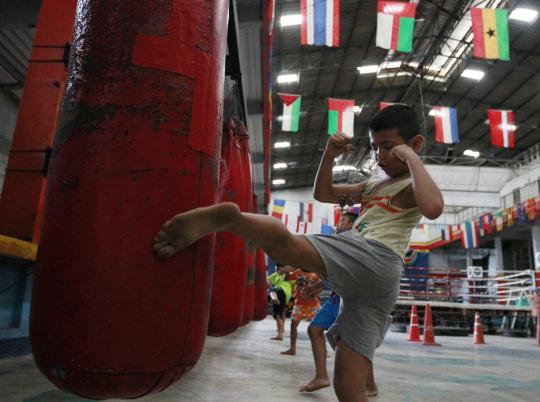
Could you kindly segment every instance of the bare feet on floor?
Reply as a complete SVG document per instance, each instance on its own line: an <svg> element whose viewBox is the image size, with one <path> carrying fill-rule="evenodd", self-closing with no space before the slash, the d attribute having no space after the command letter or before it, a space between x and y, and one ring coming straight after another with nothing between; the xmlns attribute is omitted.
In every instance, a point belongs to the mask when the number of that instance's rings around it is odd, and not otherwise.
<svg viewBox="0 0 540 402"><path fill-rule="evenodd" d="M311 392L328 387L330 386L330 382L329 378L323 379L325 378L314 378L312 381L305 385L299 388L300 393L301 392Z"/></svg>
<svg viewBox="0 0 540 402"><path fill-rule="evenodd" d="M288 349L288 350L282 352L279 354L286 355L296 355L296 354L295 350L292 349Z"/></svg>
<svg viewBox="0 0 540 402"><path fill-rule="evenodd" d="M198 208L178 214L165 223L154 239L154 244L153 248L159 258L169 258L201 238L214 232L222 230L229 226L238 218L240 211L237 205L233 203L221 203L211 206Z"/></svg>
<svg viewBox="0 0 540 402"><path fill-rule="evenodd" d="M278 335L269 339L272 340L277 340L281 341L283 340L283 336Z"/></svg>
<svg viewBox="0 0 540 402"><path fill-rule="evenodd" d="M368 388L366 391L368 397L373 397L378 395L378 388L374 387L376 388Z"/></svg>

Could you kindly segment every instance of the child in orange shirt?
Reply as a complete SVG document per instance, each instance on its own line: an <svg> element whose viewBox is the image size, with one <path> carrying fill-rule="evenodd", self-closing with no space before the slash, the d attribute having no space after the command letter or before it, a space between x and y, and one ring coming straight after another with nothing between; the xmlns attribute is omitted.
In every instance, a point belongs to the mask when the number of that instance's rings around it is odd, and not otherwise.
<svg viewBox="0 0 540 402"><path fill-rule="evenodd" d="M313 273L303 271L298 268L289 275L289 280L295 281L296 287L294 298L295 300L291 317L290 344L290 348L287 350L280 353L284 355L295 355L296 351L297 329L302 319L305 319L310 322L320 309L320 303L319 294L312 296L306 296L302 291L307 286L314 285L320 283L321 281L318 275Z"/></svg>

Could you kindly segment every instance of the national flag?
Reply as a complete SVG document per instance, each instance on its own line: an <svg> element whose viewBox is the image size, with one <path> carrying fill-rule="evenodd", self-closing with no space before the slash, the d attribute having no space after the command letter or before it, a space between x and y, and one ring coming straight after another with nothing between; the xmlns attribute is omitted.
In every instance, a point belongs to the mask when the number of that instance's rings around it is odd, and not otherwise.
<svg viewBox="0 0 540 402"><path fill-rule="evenodd" d="M505 215L506 217L506 225L509 227L513 226L514 221L513 212L513 207L508 207L510 208L506 208L505 212L506 212L503 216L503 220L504 218Z"/></svg>
<svg viewBox="0 0 540 402"><path fill-rule="evenodd" d="M355 104L355 100L348 100L329 98L328 103L329 114L328 117L328 134L331 135L341 131L352 138L354 135L354 114L353 109Z"/></svg>
<svg viewBox="0 0 540 402"><path fill-rule="evenodd" d="M412 47L416 4L393 1L378 1L377 27L376 38L376 45L383 48L396 50L404 52L412 52Z"/></svg>
<svg viewBox="0 0 540 402"><path fill-rule="evenodd" d="M526 203L526 211L528 218L530 221L534 221L535 220L537 215L535 201L534 197L532 197L528 199Z"/></svg>
<svg viewBox="0 0 540 402"><path fill-rule="evenodd" d="M341 219L342 210L341 207L336 205L335 207L334 205L334 226L337 226L339 223Z"/></svg>
<svg viewBox="0 0 540 402"><path fill-rule="evenodd" d="M489 234L493 233L493 216L490 214L484 214L486 215L482 215L481 218L483 229L485 234Z"/></svg>
<svg viewBox="0 0 540 402"><path fill-rule="evenodd" d="M314 45L334 47L339 47L340 19L340 0L300 0L300 8L302 17L301 30L301 45Z"/></svg>
<svg viewBox="0 0 540 402"><path fill-rule="evenodd" d="M507 110L502 110L488 109L488 114L491 132L492 145L501 148L514 148L514 132L515 128L514 123L514 116L513 111Z"/></svg>
<svg viewBox="0 0 540 402"><path fill-rule="evenodd" d="M300 216L297 217L296 233L302 233L307 234L308 226L308 222L304 221L301 221Z"/></svg>
<svg viewBox="0 0 540 402"><path fill-rule="evenodd" d="M500 209L492 213L493 217L493 221L495 230L499 232L503 230L503 221L504 221L503 217L504 213L503 209Z"/></svg>
<svg viewBox="0 0 540 402"><path fill-rule="evenodd" d="M457 113L456 108L437 106L433 106L432 110L435 121L436 138L436 142L450 144L459 143L457 119Z"/></svg>
<svg viewBox="0 0 540 402"><path fill-rule="evenodd" d="M300 114L301 96L293 94L277 93L283 102L282 127L282 131L298 132Z"/></svg>
<svg viewBox="0 0 540 402"><path fill-rule="evenodd" d="M461 226L462 234L462 244L464 248L478 248L479 244L478 230L476 222L472 221L467 221Z"/></svg>
<svg viewBox="0 0 540 402"><path fill-rule="evenodd" d="M482 217L479 217L478 222L478 228L479 236L484 236L485 232L484 222L483 221Z"/></svg>
<svg viewBox="0 0 540 402"><path fill-rule="evenodd" d="M272 216L277 218L281 220L283 216L284 207L285 205L285 200L274 199L273 202Z"/></svg>
<svg viewBox="0 0 540 402"><path fill-rule="evenodd" d="M452 227L449 225L443 225L442 229L441 230L441 239L445 241L449 241L453 240L453 238Z"/></svg>
<svg viewBox="0 0 540 402"><path fill-rule="evenodd" d="M333 232L333 227L328 223L328 219L327 217L323 217L321 220L321 234L332 234Z"/></svg>
<svg viewBox="0 0 540 402"><path fill-rule="evenodd" d="M508 20L507 9L473 8L471 10L473 38L474 56L479 58L492 59L510 60L509 45Z"/></svg>
<svg viewBox="0 0 540 402"><path fill-rule="evenodd" d="M525 209L523 203L519 203L517 206L517 222L521 224L527 223L526 222L526 218Z"/></svg>
<svg viewBox="0 0 540 402"><path fill-rule="evenodd" d="M299 215L300 221L307 222L313 222L313 208L314 204L312 203L307 203L301 202L299 204L299 208L300 210Z"/></svg>

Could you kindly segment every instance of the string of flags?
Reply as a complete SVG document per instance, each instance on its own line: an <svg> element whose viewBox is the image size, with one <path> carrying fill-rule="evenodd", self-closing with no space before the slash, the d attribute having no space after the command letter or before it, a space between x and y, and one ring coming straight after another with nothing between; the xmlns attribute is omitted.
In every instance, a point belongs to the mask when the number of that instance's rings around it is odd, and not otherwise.
<svg viewBox="0 0 540 402"><path fill-rule="evenodd" d="M536 196L528 199L511 207L506 208L502 208L490 213L482 215L476 219L467 221L459 225L436 225L440 228L442 241L453 241L461 238L461 243L464 248L474 248L479 247L480 237L502 231L505 227L512 227L515 223L524 224L528 221L533 222L536 218L540 216L540 196Z"/></svg>
<svg viewBox="0 0 540 402"><path fill-rule="evenodd" d="M499 148L515 148L515 133L514 112L509 110L488 109L488 117L492 145ZM354 114L355 100L328 98L328 134L332 135L338 132L343 132L352 138L354 134ZM437 143L446 144L460 143L458 127L457 109L453 107L439 106L432 106L429 114L434 117L435 133L435 139ZM282 122L282 131L297 132L299 127L300 115L301 95L295 94L277 93L283 103ZM394 104L389 102L380 102L379 106L380 110Z"/></svg>
<svg viewBox="0 0 540 402"><path fill-rule="evenodd" d="M510 61L508 22L508 13L506 8L490 8L470 7L473 38L473 55L478 58ZM416 3L379 0L377 4L377 28L375 41L377 46L387 49L408 53L413 51L414 28L416 13ZM340 47L340 0L300 0L300 10L302 17L300 36L302 45ZM515 126L513 120L513 112L509 110L499 110L489 109L488 114L492 145L501 148L513 148ZM328 103L328 135L341 131L353 137L354 115L354 100L337 99L329 98ZM456 107L434 106L430 114L435 117L436 142L444 144L454 144L459 142ZM282 131L297 132L299 127L300 115L301 95L280 93L279 96L283 102ZM393 103L380 102L381 110Z"/></svg>
<svg viewBox="0 0 540 402"><path fill-rule="evenodd" d="M508 15L507 9L503 8L494 9L490 8L470 7L473 37L473 53L476 58L510 60L509 44ZM377 47L408 53L413 51L414 28L416 13L416 3L412 3L397 1L387 1L379 0L377 4L377 28L375 41ZM302 45L309 45L335 47L339 47L340 19L340 0L300 0L300 10L302 17L300 37Z"/></svg>

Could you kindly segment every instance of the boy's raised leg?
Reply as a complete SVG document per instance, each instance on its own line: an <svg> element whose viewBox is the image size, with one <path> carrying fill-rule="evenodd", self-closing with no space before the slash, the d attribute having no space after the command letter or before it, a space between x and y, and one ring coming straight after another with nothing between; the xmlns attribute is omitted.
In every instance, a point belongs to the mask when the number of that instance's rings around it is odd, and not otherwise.
<svg viewBox="0 0 540 402"><path fill-rule="evenodd" d="M198 208L176 215L165 223L154 239L154 249L160 258L169 258L181 250L192 244L199 239L214 232L227 231L252 242L261 248L276 261L322 275L323 277L327 276L321 257L308 240L302 236L291 234L280 220L269 216L249 213L241 213L235 203L221 203L212 206Z"/></svg>

